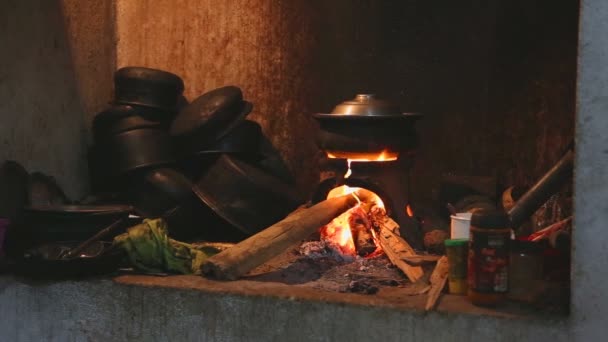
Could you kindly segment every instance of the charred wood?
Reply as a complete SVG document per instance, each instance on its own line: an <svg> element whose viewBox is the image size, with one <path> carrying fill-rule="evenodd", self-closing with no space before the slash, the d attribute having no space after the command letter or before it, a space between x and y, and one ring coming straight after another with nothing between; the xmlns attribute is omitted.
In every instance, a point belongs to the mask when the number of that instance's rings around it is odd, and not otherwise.
<svg viewBox="0 0 608 342"><path fill-rule="evenodd" d="M348 195L325 200L307 209L300 209L279 222L254 235L230 248L208 259L203 266L204 274L220 279L231 280L236 280L253 269L281 253L298 242L306 238L340 214L357 204L355 197ZM365 198L365 194L356 193L361 198Z"/></svg>

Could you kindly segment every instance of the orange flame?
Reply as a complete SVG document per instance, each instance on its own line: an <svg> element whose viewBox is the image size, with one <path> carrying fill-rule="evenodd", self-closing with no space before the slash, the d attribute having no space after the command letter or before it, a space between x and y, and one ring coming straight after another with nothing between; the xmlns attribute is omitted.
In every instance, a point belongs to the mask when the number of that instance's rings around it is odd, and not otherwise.
<svg viewBox="0 0 608 342"><path fill-rule="evenodd" d="M349 213L355 208L351 208L344 214L339 216L325 226L320 229L321 240L328 242L334 247L336 247L342 255L349 255L353 256L356 255L356 250L354 242L348 221Z"/></svg>
<svg viewBox="0 0 608 342"><path fill-rule="evenodd" d="M360 162L374 162L389 161L393 161L398 159L399 153L390 151L386 149L378 153L369 153L351 152L331 151L333 152L326 151L328 158L333 159L347 159L351 161Z"/></svg>
<svg viewBox="0 0 608 342"><path fill-rule="evenodd" d="M351 212L358 207L355 206L333 220L328 224L320 229L321 240L328 242L331 246L335 246L344 255L348 255L352 256L356 255L356 249L350 227L349 219ZM327 198L332 198L352 194L360 205L362 203L356 194L362 188L356 187L350 187L346 185L342 185L329 191ZM383 201L378 195L372 192L372 200L378 208L385 208ZM343 178L347 178L352 174L351 167L351 160L347 159L348 170ZM375 256L382 252L380 246L378 248L367 257ZM372 229L371 233L377 246L379 245L374 231Z"/></svg>
<svg viewBox="0 0 608 342"><path fill-rule="evenodd" d="M409 217L413 217L414 215L414 214L413 210L409 204L407 204L405 209L407 214Z"/></svg>

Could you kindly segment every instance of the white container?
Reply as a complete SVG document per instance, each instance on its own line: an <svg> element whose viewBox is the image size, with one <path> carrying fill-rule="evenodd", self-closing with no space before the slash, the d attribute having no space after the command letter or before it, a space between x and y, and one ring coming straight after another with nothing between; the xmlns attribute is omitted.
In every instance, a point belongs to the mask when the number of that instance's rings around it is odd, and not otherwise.
<svg viewBox="0 0 608 342"><path fill-rule="evenodd" d="M469 235L471 222L472 213L459 213L451 216L451 239L469 239Z"/></svg>

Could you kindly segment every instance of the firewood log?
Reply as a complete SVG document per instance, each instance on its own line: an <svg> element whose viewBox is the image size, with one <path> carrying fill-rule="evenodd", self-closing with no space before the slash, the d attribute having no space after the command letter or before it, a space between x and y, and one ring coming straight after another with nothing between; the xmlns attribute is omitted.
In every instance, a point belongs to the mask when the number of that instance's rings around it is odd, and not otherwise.
<svg viewBox="0 0 608 342"><path fill-rule="evenodd" d="M421 255L415 255L403 257L402 259L406 262L411 265L415 265L416 266L424 264L437 262L441 257L440 255L434 255L430 254L424 255L425 254Z"/></svg>
<svg viewBox="0 0 608 342"><path fill-rule="evenodd" d="M380 222L378 238L380 244L384 252L392 263L402 271L409 278L411 282L417 282L424 274L423 269L419 266L415 266L411 265L405 261L408 257L415 256L416 254L412 247L402 238L393 231L397 225L393 220L388 217L386 217L383 222Z"/></svg>
<svg viewBox="0 0 608 342"><path fill-rule="evenodd" d="M447 256L442 256L437 262L437 263L430 278L430 285L431 287L428 294L425 310L430 310L434 308L437 302L440 295L446 284L448 276L448 261Z"/></svg>
<svg viewBox="0 0 608 342"><path fill-rule="evenodd" d="M232 247L209 258L203 266L203 273L219 279L236 280L258 266L278 255L296 243L306 238L336 217L358 203L354 196L348 195L325 200L307 209L301 209L275 224L239 243ZM371 198L364 193L358 191L357 195L362 201Z"/></svg>
<svg viewBox="0 0 608 342"><path fill-rule="evenodd" d="M350 212L350 216L348 221L357 254L361 256L365 256L375 251L376 248L371 231L371 225L368 216L371 210L373 203L362 203Z"/></svg>

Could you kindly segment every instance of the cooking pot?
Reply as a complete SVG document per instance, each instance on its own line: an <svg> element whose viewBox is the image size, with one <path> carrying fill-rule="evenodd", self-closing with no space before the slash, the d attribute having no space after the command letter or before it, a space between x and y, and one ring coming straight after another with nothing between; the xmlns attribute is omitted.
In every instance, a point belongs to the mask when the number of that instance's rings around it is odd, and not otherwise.
<svg viewBox="0 0 608 342"><path fill-rule="evenodd" d="M178 76L172 73L160 70L141 67L124 67L115 72L114 78L115 86L115 102L119 104L135 105L144 107L164 110L172 112L176 112L184 87L183 80Z"/></svg>
<svg viewBox="0 0 608 342"><path fill-rule="evenodd" d="M192 190L193 183L178 171L168 168L159 168L146 173L143 178L132 187L129 192L131 203L137 212L144 217L151 218L161 217L180 204L190 199L194 194Z"/></svg>
<svg viewBox="0 0 608 342"><path fill-rule="evenodd" d="M228 155L221 155L197 181L194 190L204 203L232 226L247 235L252 235L280 220L302 203L301 197L293 187L259 169L248 163Z"/></svg>
<svg viewBox="0 0 608 342"><path fill-rule="evenodd" d="M92 127L95 141L99 142L112 137L117 134L127 131L142 128L160 128L162 124L161 118L156 115L152 114L143 110L138 110L132 106L126 105L114 105L108 109L97 114L93 121Z"/></svg>
<svg viewBox="0 0 608 342"><path fill-rule="evenodd" d="M131 189L130 196L135 210L144 217L150 218L163 217L168 223L169 235L179 240L188 240L196 237L216 241L237 241L243 239L247 236L232 226L207 206L195 193L192 182L178 171L166 167L148 172L136 186Z"/></svg>
<svg viewBox="0 0 608 342"><path fill-rule="evenodd" d="M104 140L96 145L95 153L97 160L93 163L98 165L106 176L111 177L120 175L124 175L133 171L151 167L172 164L176 159L176 152L173 147L173 143L170 137L166 131L160 128L147 127L127 131L117 134Z"/></svg>
<svg viewBox="0 0 608 342"><path fill-rule="evenodd" d="M385 150L400 151L416 148L417 140L414 123L423 116L418 113L404 113L399 110L398 106L386 101L378 99L374 94L359 94L352 100L346 101L336 106L331 113L317 113L312 116L319 122L321 130L318 135L317 139L320 148L330 153L357 152L379 153Z"/></svg>

